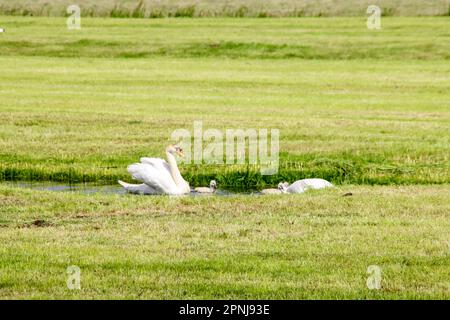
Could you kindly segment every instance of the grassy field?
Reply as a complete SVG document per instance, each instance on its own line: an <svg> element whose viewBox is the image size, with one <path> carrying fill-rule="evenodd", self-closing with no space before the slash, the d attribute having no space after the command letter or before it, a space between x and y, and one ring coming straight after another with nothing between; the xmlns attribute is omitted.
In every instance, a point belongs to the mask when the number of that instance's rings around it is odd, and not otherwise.
<svg viewBox="0 0 450 320"><path fill-rule="evenodd" d="M366 30L363 19L245 19L159 20L155 22L132 20L85 19L81 32L66 31L63 18L1 18L8 31L0 37L2 74L0 109L0 175L5 179L80 181L113 181L127 178L126 165L145 155L162 155L172 131L178 128L193 130L193 121L202 120L204 128L279 128L281 133L280 173L274 176L262 176L244 166L223 167L185 166L181 169L193 185L206 184L214 176L223 187L260 188L267 184L313 176L325 178L337 183L404 184L449 182L450 68L449 18L391 18L383 20L384 28L380 33ZM237 182L236 177L243 175L248 178Z"/></svg>
<svg viewBox="0 0 450 320"><path fill-rule="evenodd" d="M404 18L384 17L381 31L367 31L365 18L201 19L125 19L83 18L81 31L67 31L64 18L0 17L0 26L8 31L0 35L0 180L95 181L109 184L119 178L129 180L125 167L143 156L161 156L173 129L184 128L192 131L193 121L203 121L203 128L280 128L280 173L262 177L255 168L244 166L181 165L182 175L193 185L206 185L214 177L222 189L258 189L284 181L312 177L326 178L337 185L339 189L281 197L238 196L205 198L150 197L56 193L16 188L0 183L0 298L403 298L449 298L449 262L450 102L450 19L443 17ZM65 285L66 266L77 265L82 269L82 291L69 291ZM379 265L383 271L382 290L368 290L366 284L368 265ZM353 192L353 197L341 197L344 192Z"/></svg>
<svg viewBox="0 0 450 320"><path fill-rule="evenodd" d="M70 5L76 4L80 7L82 16L124 18L147 18L180 17L255 17L263 18L268 17L299 17L360 16L364 16L369 5L378 5L382 10L383 16L450 16L450 0L434 0L430 1L414 0L391 0L387 1L377 0L267 0L263 1L257 0L79 0L75 1L69 0L19 0L12 1L6 0L0 0L0 14L26 16L67 16L66 8Z"/></svg>
<svg viewBox="0 0 450 320"><path fill-rule="evenodd" d="M146 298L163 299L184 298L295 299L306 298L399 299L450 298L449 285L450 265L448 239L450 205L447 186L380 187L348 186L342 189L296 196L249 196L192 198L117 196L90 196L75 194L30 191L0 187L0 256L0 298ZM367 269L371 265L380 266L382 273L382 290L370 290L366 287ZM66 267L77 264L81 270L81 291L66 288ZM342 197L341 192L353 192L353 197Z"/></svg>

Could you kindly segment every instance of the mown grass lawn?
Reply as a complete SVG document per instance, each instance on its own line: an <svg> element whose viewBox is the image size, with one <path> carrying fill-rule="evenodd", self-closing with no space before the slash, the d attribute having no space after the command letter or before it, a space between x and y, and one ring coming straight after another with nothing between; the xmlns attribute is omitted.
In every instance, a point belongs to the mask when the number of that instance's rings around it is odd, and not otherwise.
<svg viewBox="0 0 450 320"><path fill-rule="evenodd" d="M280 130L280 170L279 175L260 177L255 170L247 175L245 166L183 166L182 171L193 185L206 184L215 177L221 186L236 186L239 176L248 176L237 186L258 188L281 181L315 176L339 183L375 184L448 183L450 179L448 128L450 124L449 18L386 18L380 32L366 30L364 19L355 18L305 19L84 19L80 32L66 30L65 19L2 17L2 24L8 31L0 37L2 74L0 89L0 175L5 179L95 181L114 181L127 178L126 165L144 156L161 156L173 130L183 128L193 131L193 121L203 121L203 129L276 128Z"/></svg>
<svg viewBox="0 0 450 320"><path fill-rule="evenodd" d="M258 189L284 181L316 176L333 181L337 189L294 196L164 197L63 193L21 189L0 183L0 298L354 298L358 299L411 298L449 298L449 267L450 97L450 22L448 18L384 18L381 32L367 31L364 18L250 19L83 19L80 32L67 31L64 18L0 17L0 26L8 31L0 36L0 180L31 180L115 182L118 178L130 180L125 167L143 156L162 156L172 131L178 128L192 129L193 121L202 121L204 128L280 128L280 172L275 176L263 176L245 166L211 166L182 164L181 171L191 185L205 185L214 177L222 188ZM71 291L66 288L67 266L78 265L82 272L82 291ZM369 290L366 285L368 266L377 264L382 270L382 290ZM341 196L350 191L354 196Z"/></svg>
<svg viewBox="0 0 450 320"><path fill-rule="evenodd" d="M347 186L341 189L286 196L183 197L109 196L46 192L4 187L0 188L0 298L150 298L161 299L186 298L292 299L308 298L400 299L449 298L449 275L450 270L449 247L450 210L448 190L445 186L411 186L407 187L365 186ZM70 291L66 285L66 267L77 264L81 270L81 290ZM378 265L382 271L382 289L370 291L366 285L369 265ZM354 196L342 197L344 192L352 192Z"/></svg>

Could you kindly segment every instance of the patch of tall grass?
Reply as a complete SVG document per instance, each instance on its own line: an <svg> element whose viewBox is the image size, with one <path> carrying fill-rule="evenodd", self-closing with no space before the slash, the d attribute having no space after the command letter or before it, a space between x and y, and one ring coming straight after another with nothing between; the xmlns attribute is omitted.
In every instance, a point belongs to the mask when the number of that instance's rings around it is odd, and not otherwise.
<svg viewBox="0 0 450 320"><path fill-rule="evenodd" d="M329 1L325 0L289 0L285 1L275 0L267 0L263 2L256 0L186 0L115 0L111 1L103 0L79 0L75 2L82 8L82 16L124 18L198 17L293 17L352 16L364 16L368 5L376 4L381 7L384 16L436 16L449 15L450 0L421 1L417 0L395 0L387 2L379 0L352 0L348 1L342 0ZM66 7L74 2L67 0L57 0L50 2L43 0L34 1L28 0L20 0L14 1L0 0L0 14L5 15L34 16L67 16Z"/></svg>
<svg viewBox="0 0 450 320"><path fill-rule="evenodd" d="M394 184L442 184L449 183L447 174L442 175L442 169L437 170L432 166L406 166L394 163L390 164L372 163L373 159L351 158L342 155L340 159L328 158L307 159L287 161L281 161L279 171L273 175L262 175L259 167L255 165L182 165L181 170L184 177L193 186L203 186L208 185L210 180L215 179L222 189L235 190L257 190L267 187L274 187L280 182L285 181L292 182L300 179L311 178L323 178L337 185L348 184L390 185ZM95 166L85 167L49 166L45 164L21 164L9 165L0 165L0 181L55 181L68 183L91 182L102 184L115 184L118 179L133 182L126 170L126 164L119 166Z"/></svg>

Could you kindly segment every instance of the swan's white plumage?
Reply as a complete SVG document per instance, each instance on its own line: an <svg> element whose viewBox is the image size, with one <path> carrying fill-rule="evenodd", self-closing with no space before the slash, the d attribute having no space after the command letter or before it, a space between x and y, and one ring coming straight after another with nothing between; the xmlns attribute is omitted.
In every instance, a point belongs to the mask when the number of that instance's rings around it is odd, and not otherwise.
<svg viewBox="0 0 450 320"><path fill-rule="evenodd" d="M135 194L141 194L146 195L157 194L157 191L144 183L140 184L131 184L118 180L119 184L128 192Z"/></svg>
<svg viewBox="0 0 450 320"><path fill-rule="evenodd" d="M134 179L143 183L141 184L130 184L120 181L119 182L126 190L132 193L151 194L164 194L177 195L189 193L190 191L189 183L183 179L179 171L174 154L183 155L182 149L180 147L171 145L166 148L167 161L159 158L140 158L141 163L136 163L128 166L128 171Z"/></svg>
<svg viewBox="0 0 450 320"><path fill-rule="evenodd" d="M299 180L288 186L285 190L288 193L302 193L310 189L321 189L329 187L333 187L333 185L329 182L323 179L315 178L311 179L307 179Z"/></svg>
<svg viewBox="0 0 450 320"><path fill-rule="evenodd" d="M145 164L149 164L161 169L166 169L170 174L170 169L169 165L166 160L159 158L154 158L142 157L141 159L140 157L140 162Z"/></svg>
<svg viewBox="0 0 450 320"><path fill-rule="evenodd" d="M156 190L157 193L166 194L180 194L179 190L174 180L171 175L169 170L165 166L156 164L152 165L147 163L136 163L128 166L128 171L132 176L133 178L146 184L152 188Z"/></svg>

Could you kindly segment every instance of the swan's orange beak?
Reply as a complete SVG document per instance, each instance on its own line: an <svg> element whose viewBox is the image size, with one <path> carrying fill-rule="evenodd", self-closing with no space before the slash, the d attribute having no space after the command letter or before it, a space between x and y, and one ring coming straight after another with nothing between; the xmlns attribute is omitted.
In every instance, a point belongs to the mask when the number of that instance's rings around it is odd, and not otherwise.
<svg viewBox="0 0 450 320"><path fill-rule="evenodd" d="M184 157L184 153L182 149L181 148L177 148L177 151L176 152L178 156L183 158Z"/></svg>

